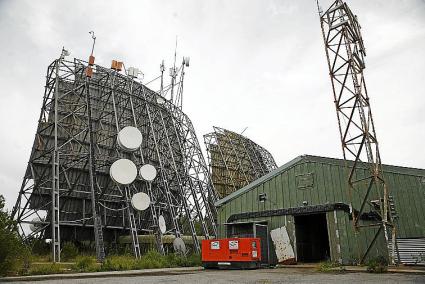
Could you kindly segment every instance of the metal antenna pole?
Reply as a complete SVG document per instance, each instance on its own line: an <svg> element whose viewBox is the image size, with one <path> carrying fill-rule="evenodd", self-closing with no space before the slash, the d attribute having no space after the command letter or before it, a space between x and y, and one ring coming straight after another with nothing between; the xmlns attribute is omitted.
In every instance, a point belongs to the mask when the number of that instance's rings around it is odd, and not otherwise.
<svg viewBox="0 0 425 284"><path fill-rule="evenodd" d="M176 61L177 43L177 37L176 35L175 49L174 58L174 62L173 67L170 73L171 79L171 102L175 103L174 102L174 92L175 80L177 75L176 66Z"/></svg>
<svg viewBox="0 0 425 284"><path fill-rule="evenodd" d="M97 193L98 185L96 171L96 161L95 152L96 144L94 135L95 129L94 116L92 112L92 96L90 92L90 83L92 75L92 67L94 64L94 58L93 54L94 50L96 37L93 31L90 31L93 41L91 52L89 59L89 67L87 65L85 82L86 94L87 119L89 142L89 158L88 162L89 168L89 180L91 195L91 199L93 223L95 241L96 253L98 261L104 261L105 255L102 223L100 215L99 200L98 191Z"/></svg>
<svg viewBox="0 0 425 284"><path fill-rule="evenodd" d="M58 115L59 85L59 75L60 66L64 57L66 53L65 49L63 47L62 49L60 57L57 61L56 59L55 68L55 80L54 103L54 149L52 159L52 207L51 212L52 242L52 250L53 262L60 262L60 225L59 227L60 219L59 202L60 186L60 182L59 178L60 174L59 155L58 140Z"/></svg>
<svg viewBox="0 0 425 284"><path fill-rule="evenodd" d="M96 40L96 35L95 37L94 31L90 31L89 34L91 34L93 41L93 42L91 53L91 57L93 54Z"/></svg>
<svg viewBox="0 0 425 284"><path fill-rule="evenodd" d="M165 95L163 93L164 90L163 81L165 68L164 61L163 59L162 62L160 66L161 77L161 81L160 94L161 96Z"/></svg>

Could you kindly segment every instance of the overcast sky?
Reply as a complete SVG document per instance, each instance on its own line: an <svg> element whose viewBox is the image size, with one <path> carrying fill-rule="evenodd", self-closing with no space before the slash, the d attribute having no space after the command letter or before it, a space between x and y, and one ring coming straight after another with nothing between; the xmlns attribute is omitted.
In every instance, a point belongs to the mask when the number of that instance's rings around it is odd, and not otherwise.
<svg viewBox="0 0 425 284"><path fill-rule="evenodd" d="M193 122L198 138L203 147L202 135L211 131L213 125L239 132L248 127L244 134L270 151L279 166L301 154L308 154L341 158L342 153L322 38L315 0L289 1L284 0L162 1L24 1L0 0L0 81L1 89L0 120L0 193L5 195L9 208L14 205L29 157L37 125L44 89L46 68L60 53L62 46L68 49L73 57L87 59L91 48L91 39L88 32L94 30L97 37L95 53L97 64L109 66L112 59L122 60L126 65L142 68L146 81L159 75L159 65L162 59L170 67L173 57L175 37L178 36L178 56L191 56L191 64L185 75L184 110ZM383 162L387 164L425 168L424 142L425 136L425 0L357 0L348 2L353 12L358 15L367 52L365 74ZM332 2L323 0L321 3L324 9Z"/></svg>

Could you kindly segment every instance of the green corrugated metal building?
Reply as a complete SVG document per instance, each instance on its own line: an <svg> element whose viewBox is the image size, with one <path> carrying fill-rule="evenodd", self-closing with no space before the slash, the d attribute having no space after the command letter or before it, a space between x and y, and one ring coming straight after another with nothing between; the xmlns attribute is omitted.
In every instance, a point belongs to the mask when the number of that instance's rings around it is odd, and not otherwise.
<svg viewBox="0 0 425 284"><path fill-rule="evenodd" d="M325 254L329 260L346 264L357 262L359 258L359 251L364 251L373 237L373 231L368 229L369 233L355 234L351 221L347 183L347 171L344 160L304 155L296 158L268 174L220 200L216 204L218 211L219 237L226 237L225 224L252 221L262 222L267 224L269 231L286 225L290 241L298 261L310 261L315 259L306 251L318 249L322 251L312 253ZM397 216L397 230L399 239L425 239L425 170L412 168L384 165L383 171L393 199ZM381 255L385 251L384 238L378 240L373 250L369 252L369 257ZM321 239L321 231L327 231L328 248L318 248L324 244L311 239ZM365 170L359 169L356 175L367 175L367 165L363 165ZM273 246L271 246L270 258L276 258ZM260 199L266 200L260 203Z"/></svg>

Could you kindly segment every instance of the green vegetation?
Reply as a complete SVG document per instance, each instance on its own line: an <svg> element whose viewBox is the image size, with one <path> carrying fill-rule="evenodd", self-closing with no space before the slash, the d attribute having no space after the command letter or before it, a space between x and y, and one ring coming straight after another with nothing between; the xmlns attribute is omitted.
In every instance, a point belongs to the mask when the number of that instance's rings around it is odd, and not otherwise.
<svg viewBox="0 0 425 284"><path fill-rule="evenodd" d="M74 245L76 244L69 242L65 242L67 243L64 243L61 249L61 258L63 261L67 261L75 259L78 255L79 253L78 248Z"/></svg>
<svg viewBox="0 0 425 284"><path fill-rule="evenodd" d="M200 255L191 255L187 256L187 257L175 254L169 254L165 256L161 255L156 251L151 250L144 255L138 260L133 257L129 255L111 256L107 257L102 265L101 264L100 270L105 271L130 270L159 268L172 267L180 267L197 266L201 265Z"/></svg>
<svg viewBox="0 0 425 284"><path fill-rule="evenodd" d="M326 262L321 262L317 268L318 271L321 272L333 272L337 271L341 272L345 271L345 268L339 263L335 262L325 261Z"/></svg>
<svg viewBox="0 0 425 284"><path fill-rule="evenodd" d="M75 263L72 268L73 268L74 271L81 272L92 272L99 271L100 266L97 262L95 258L96 257L88 256L78 256L75 261Z"/></svg>
<svg viewBox="0 0 425 284"><path fill-rule="evenodd" d="M30 255L29 250L22 242L17 232L17 228L16 224L12 219L9 214L4 208L5 206L5 202L4 197L0 194L0 275L2 276L23 273L28 269L29 265L29 257Z"/></svg>
<svg viewBox="0 0 425 284"><path fill-rule="evenodd" d="M386 258L382 256L378 256L378 257L373 258L367 262L367 270L368 272L377 273L383 273L387 271L388 267L388 262Z"/></svg>
<svg viewBox="0 0 425 284"><path fill-rule="evenodd" d="M136 269L135 262L136 264L136 260L134 257L128 256L120 256L116 255L118 256L110 256L106 258L101 267L102 272L103 271L108 271L125 270L129 270Z"/></svg>
<svg viewBox="0 0 425 284"><path fill-rule="evenodd" d="M65 272L63 266L59 264L49 263L42 263L44 264L40 264L32 266L26 274L33 275L38 275L53 274L57 274Z"/></svg>
<svg viewBox="0 0 425 284"><path fill-rule="evenodd" d="M184 256L177 254L168 254L164 256L153 250L149 251L137 260L130 254L112 255L108 256L102 264L98 263L94 256L89 255L91 252L89 248L82 246L77 246L73 243L69 242L62 244L61 260L74 263L59 263L55 264L51 263L50 251L49 244L41 240L34 240L26 246L19 237L16 222L13 221L9 213L4 209L5 203L3 196L0 194L0 276L27 275L55 274L59 273L80 272L110 271L121 270L144 269L156 268L197 266L201 265L201 260L199 255L192 255ZM119 253L122 248L117 248L115 252Z"/></svg>

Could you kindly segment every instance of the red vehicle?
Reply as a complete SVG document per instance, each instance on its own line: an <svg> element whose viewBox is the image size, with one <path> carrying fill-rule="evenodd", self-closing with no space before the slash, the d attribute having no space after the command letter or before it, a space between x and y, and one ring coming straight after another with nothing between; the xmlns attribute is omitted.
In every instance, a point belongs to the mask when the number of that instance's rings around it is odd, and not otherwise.
<svg viewBox="0 0 425 284"><path fill-rule="evenodd" d="M224 239L220 239L202 240L202 263L204 268L219 268L223 267L238 268L247 268L251 269L260 267L261 259L261 253L260 238L228 238Z"/></svg>

